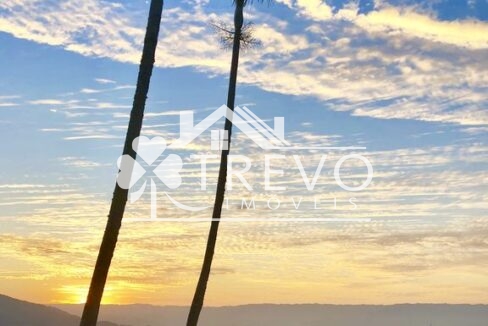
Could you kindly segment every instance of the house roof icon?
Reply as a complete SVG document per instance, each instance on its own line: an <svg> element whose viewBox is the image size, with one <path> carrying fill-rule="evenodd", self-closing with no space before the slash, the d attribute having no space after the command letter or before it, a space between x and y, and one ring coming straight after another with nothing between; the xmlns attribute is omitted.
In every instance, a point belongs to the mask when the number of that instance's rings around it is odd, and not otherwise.
<svg viewBox="0 0 488 326"><path fill-rule="evenodd" d="M225 117L232 122L235 127L239 129L263 149L271 149L279 147L291 146L284 138L284 117L274 117L274 129L269 126L246 107L236 107L233 113L227 106L222 105L203 120L194 126L193 111L180 111L180 137L169 146L172 148L183 148L190 143L204 132L210 129L212 125L223 117ZM224 135L223 140L225 140L227 135Z"/></svg>

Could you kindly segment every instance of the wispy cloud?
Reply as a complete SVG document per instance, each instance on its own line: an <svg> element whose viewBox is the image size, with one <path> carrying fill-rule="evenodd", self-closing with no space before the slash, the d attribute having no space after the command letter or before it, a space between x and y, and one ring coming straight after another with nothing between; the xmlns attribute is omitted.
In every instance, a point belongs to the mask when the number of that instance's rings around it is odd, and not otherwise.
<svg viewBox="0 0 488 326"><path fill-rule="evenodd" d="M96 78L95 81L100 84L116 84L116 81L108 79L102 78Z"/></svg>
<svg viewBox="0 0 488 326"><path fill-rule="evenodd" d="M349 21L371 34L380 37L393 37L397 34L452 45L463 47L475 50L488 48L488 23L473 19L446 21L440 20L431 12L418 12L420 6L412 7L396 7L385 2L375 2L376 8L367 13L360 13L356 2L350 2L334 13L332 7L325 2L320 0L306 1L302 0L288 1L281 1L304 17L316 21L344 20Z"/></svg>
<svg viewBox="0 0 488 326"><path fill-rule="evenodd" d="M15 101L15 102L12 100L16 100L21 98L20 96L16 95L0 95L0 107L14 107L19 105L19 103Z"/></svg>
<svg viewBox="0 0 488 326"><path fill-rule="evenodd" d="M46 105L50 106L59 105L67 105L77 103L77 101L68 101L56 99L39 99L37 100L33 100L28 102L29 104L36 105Z"/></svg>
<svg viewBox="0 0 488 326"><path fill-rule="evenodd" d="M12 107L20 105L18 103L8 102L0 102L0 107Z"/></svg>
<svg viewBox="0 0 488 326"><path fill-rule="evenodd" d="M67 140L77 140L96 139L115 139L122 138L122 136L119 136L107 134L89 134L91 135L77 136L71 136L65 137L62 139Z"/></svg>
<svg viewBox="0 0 488 326"><path fill-rule="evenodd" d="M359 14L357 6L350 4L335 12L323 1L283 1L293 10L299 13L298 23L309 26L302 31L290 28L288 23L266 13L252 12L256 25L255 33L264 44L259 51L248 52L242 58L240 79L242 83L256 85L266 90L287 94L317 97L330 109L348 111L355 115L386 119L409 119L466 125L487 125L488 117L482 105L486 100L486 67L482 50L488 47L488 23L474 20L441 21L431 14L408 7L396 7L384 4L367 13ZM0 5L4 10L0 18L3 30L17 37L59 46L85 55L107 57L123 62L138 63L143 35L144 17L140 11L133 12L120 4L103 4L94 0L62 4L44 3L16 5L17 1L4 2ZM206 22L215 18L215 13L208 12L205 6L199 5L183 9L179 7L165 9L163 23L156 64L162 67L178 67L191 66L211 74L227 74L228 54L221 51ZM86 88L81 91L91 95L105 90ZM80 13L81 20L68 19L73 12ZM113 84L103 79L102 84ZM181 22L185 22L185 28L181 29Z"/></svg>
<svg viewBox="0 0 488 326"><path fill-rule="evenodd" d="M488 149L482 138L487 131L486 88L488 82L484 37L474 30L484 31L486 23L470 20L447 22L413 8L382 6L366 14L358 14L354 4L335 11L326 2L282 0L291 10L292 22L251 7L248 13L256 23L256 35L264 42L261 49L243 52L238 82L275 92L316 98L328 109L381 119L408 119L461 125L465 137L449 145L421 143L426 138L435 136L434 131L415 135L417 144L374 149L363 153L374 165L375 175L367 193L357 194L359 209L352 211L347 205L334 209L331 203L336 196L341 204L350 195L337 188L332 173L339 154L329 153L316 187L323 210L307 211L293 209L293 198L303 197L303 206L313 207L314 194L304 191L304 182L291 158L273 161L273 168L283 170L283 176L272 181L288 189L272 195L282 203L282 209L275 212L265 209L270 193L263 189L263 152L236 129L232 153L250 156L254 167L244 175L255 188L251 193L237 183L226 193L231 202L225 216L334 217L369 217L372 223L303 224L283 223L222 224L214 287L217 294L208 299L212 305L276 300L296 302L296 293L304 293L303 301L377 303L404 301L486 301L488 279L485 273L488 256L486 219L488 174L483 164L488 160ZM36 299L76 302L88 283L109 206L110 194L117 169L102 158L87 156L83 145L97 139L117 139L116 144L104 144L100 146L121 146L130 107L125 97L133 96L133 86L98 77L62 97L53 95L21 101L18 97L0 96L0 103L18 103L41 111L51 109L49 121L36 129L67 141L60 157L51 157L57 171L43 176L61 183L45 184L32 180L0 185L2 231L0 239L2 254L0 285L37 280L45 296ZM138 64L147 6L131 11L126 3L75 0L71 2L13 0L0 2L0 28L17 37L57 46L85 55ZM112 283L107 293L116 300L187 304L193 290L209 225L205 223L125 223L111 272ZM206 21L218 16L204 5L165 9L157 62L159 67L193 67L209 75L228 73L229 53L221 50ZM200 164L188 156L193 152L209 153L210 135L206 134L178 153L184 158L183 184L174 197L186 203L213 203L219 158L208 160L208 192L198 192ZM303 122L305 129L289 133L288 141L313 146L341 146L366 140L360 136L311 132L323 121ZM147 112L142 134L177 138L179 109L172 107L163 112ZM299 153L308 176L315 171L323 153L304 151ZM150 211L146 197L127 207L126 217L147 217ZM344 182L355 184L364 180L364 166L345 166ZM161 196L158 215L175 219L183 215ZM241 199L255 196L257 211L240 210ZM233 287L239 279L240 297L218 296ZM7 216L11 207L27 211ZM269 291L256 296L263 283ZM208 211L190 216L209 217ZM256 277L256 260L262 265ZM105 187L98 179L108 176ZM396 137L396 129L384 137ZM328 275L325 283L316 275Z"/></svg>
<svg viewBox="0 0 488 326"><path fill-rule="evenodd" d="M80 93L85 94L92 94L108 92L116 91L120 90L131 89L135 89L135 86L133 85L120 85L112 88L99 89L85 88L81 89L80 92Z"/></svg>
<svg viewBox="0 0 488 326"><path fill-rule="evenodd" d="M81 168L86 168L88 169L95 168L103 166L111 166L111 164L104 164L102 163L89 160L83 157L62 157L58 159L64 164L64 165L72 167Z"/></svg>

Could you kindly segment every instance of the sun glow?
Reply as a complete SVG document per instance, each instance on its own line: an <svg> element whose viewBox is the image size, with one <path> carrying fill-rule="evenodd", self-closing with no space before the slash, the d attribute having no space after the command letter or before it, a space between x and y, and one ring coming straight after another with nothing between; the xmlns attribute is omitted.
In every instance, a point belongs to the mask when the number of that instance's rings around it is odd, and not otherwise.
<svg viewBox="0 0 488 326"><path fill-rule="evenodd" d="M68 304L82 304L86 302L88 291L88 287L80 285L63 285L58 291L61 295L61 303ZM114 303L113 298L113 292L111 287L106 287L104 291L103 299L102 300L102 304L109 304Z"/></svg>

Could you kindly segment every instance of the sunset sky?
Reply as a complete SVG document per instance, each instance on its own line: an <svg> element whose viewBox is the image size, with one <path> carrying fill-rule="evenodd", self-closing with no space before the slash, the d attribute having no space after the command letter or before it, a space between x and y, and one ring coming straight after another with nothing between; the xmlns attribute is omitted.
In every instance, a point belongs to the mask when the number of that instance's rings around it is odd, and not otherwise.
<svg viewBox="0 0 488 326"><path fill-rule="evenodd" d="M316 222L222 222L205 303L214 306L254 303L292 303L385 304L411 302L488 303L488 0L385 1L275 0L269 5L256 2L246 8L245 19L254 23L254 35L263 45L241 52L236 105L247 107L272 127L274 117L285 117L285 139L296 147L365 146L364 151L300 150L273 164L285 172L273 182L288 188L278 193L264 190L264 152L237 129L230 153L249 156L254 164L245 177L254 186L251 192L237 182L228 195L230 206L223 211L224 217L301 218L362 218L362 221ZM131 106L149 6L147 1L95 0L1 0L0 5L0 136L3 142L0 160L0 293L38 303L80 303L84 301L107 217ZM192 110L197 123L226 102L230 51L222 49L211 22L232 22L232 1L185 0L165 2L155 69L151 82L142 135L164 137L169 144L179 137L180 110ZM209 222L124 222L105 291L103 303L146 303L162 305L189 305L198 279L209 226ZM209 160L207 190L200 191L200 164L190 155L212 153L208 131L186 148L168 149L162 155L175 153L183 157L182 187L172 190L157 186L188 205L213 205L218 159ZM375 175L369 187L353 194L339 188L334 179L333 168L343 154L360 153L371 161ZM210 217L211 208L194 214L174 207L162 192L158 197L159 218ZM299 155L310 178L323 155L328 155L314 191L307 191L291 155ZM126 217L148 217L150 212L148 195L127 206ZM343 180L356 185L364 180L364 166L344 166L351 174ZM256 210L240 210L242 198L256 200ZM278 198L282 204L276 211L266 208L269 198ZM301 197L305 204L296 210L293 201ZM357 210L347 201L354 196ZM223 127L223 118L214 129Z"/></svg>

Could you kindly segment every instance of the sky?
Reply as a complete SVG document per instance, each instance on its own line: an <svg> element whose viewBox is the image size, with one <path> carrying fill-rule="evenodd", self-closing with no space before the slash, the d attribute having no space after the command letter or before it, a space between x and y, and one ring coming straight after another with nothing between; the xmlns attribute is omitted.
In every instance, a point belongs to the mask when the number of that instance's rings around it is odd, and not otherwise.
<svg viewBox="0 0 488 326"><path fill-rule="evenodd" d="M245 176L254 189L249 191L234 178L235 187L227 192L230 204L222 210L225 217L361 219L330 222L250 221L222 223L205 304L212 306L263 303L383 304L424 302L447 303L488 303L488 165L488 4L487 0L429 1L355 1L277 0L268 5L256 2L245 9L245 20L253 22L253 33L262 46L243 50L240 60L236 105L247 107L272 127L274 117L285 117L285 139L296 147L365 147L360 150L297 150L282 159L273 159L273 167L284 172L272 182L287 189L275 193L264 189L265 154L278 154L261 149L236 128L230 153L250 157L252 166ZM117 173L117 160L121 153L133 97L149 5L147 1L86 0L54 1L3 0L0 4L0 137L4 139L0 161L0 293L39 303L80 303L84 301L104 228ZM169 145L179 137L180 111L192 111L197 123L226 102L230 51L223 49L211 24L232 21L232 1L166 1L142 133L146 137L163 137ZM104 295L103 303L146 303L164 305L189 305L198 277L210 223L209 222L124 222ZM183 159L181 188L168 190L162 182L156 185L186 205L213 204L218 159L209 159L207 189L200 190L200 163L192 155L211 154L209 131L184 148L167 148L158 162L171 153ZM362 154L374 167L374 178L366 189L352 194L339 187L332 174L337 161L345 154ZM191 213L174 207L163 193L158 194L158 218L210 217L211 209ZM306 188L291 154L298 155L310 180L323 155L327 156L313 192ZM364 182L365 166L351 161L344 164L344 182L356 186ZM144 218L150 215L150 199L146 192L141 199L128 205L125 217ZM242 198L255 198L256 209L241 209ZM276 211L267 207L268 200L282 203ZM292 205L301 197L304 205L298 209Z"/></svg>

